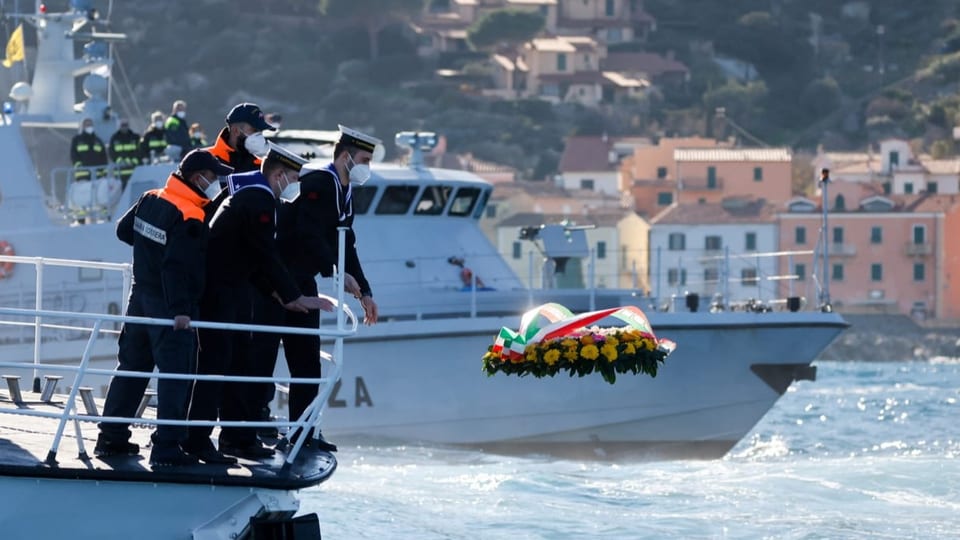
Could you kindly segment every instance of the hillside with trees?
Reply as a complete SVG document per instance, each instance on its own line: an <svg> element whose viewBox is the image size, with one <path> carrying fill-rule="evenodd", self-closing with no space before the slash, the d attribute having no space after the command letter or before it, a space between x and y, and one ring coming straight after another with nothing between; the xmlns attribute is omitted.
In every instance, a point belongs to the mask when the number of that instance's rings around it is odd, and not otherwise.
<svg viewBox="0 0 960 540"><path fill-rule="evenodd" d="M941 157L957 152L949 133L960 118L960 4L953 0L933 0L910 4L894 0L843 3L830 0L744 0L732 3L703 0L647 0L643 6L658 22L647 43L616 44L611 50L671 51L690 68L691 78L682 90L665 92L651 102L590 108L572 104L553 105L539 100L505 101L478 95L487 73L487 51L520 41L540 27L541 21L503 14L495 22L479 22L469 33L476 50L429 59L418 57L415 36L406 29L408 21L415 20L425 0L198 0L175 0L167 2L129 1L114 4L110 28L131 36L117 50L123 69L118 94L137 97L118 100L116 109L142 123L154 108L167 112L174 99L187 99L190 119L203 123L209 136L217 131L230 105L248 99L284 116L284 127L330 129L341 123L373 131L388 142L388 154L393 156L392 133L402 130L425 129L447 134L450 152L471 152L479 158L516 167L528 178L543 179L555 173L564 138L573 134L664 135L714 134L718 108L724 111L726 129L747 144L787 145L811 151L819 145L839 149L863 148L868 142L892 136L902 137ZM723 56L755 67L754 80L738 80L723 71L713 59ZM458 75L440 78L438 70Z"/></svg>

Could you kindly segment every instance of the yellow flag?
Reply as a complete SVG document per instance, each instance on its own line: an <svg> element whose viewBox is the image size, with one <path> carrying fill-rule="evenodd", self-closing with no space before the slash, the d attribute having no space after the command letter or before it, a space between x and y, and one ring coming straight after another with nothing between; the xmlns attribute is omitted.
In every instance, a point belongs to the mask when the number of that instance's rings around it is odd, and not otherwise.
<svg viewBox="0 0 960 540"><path fill-rule="evenodd" d="M6 47L6 58L2 61L3 67L10 68L16 62L25 60L24 45L23 28L21 23L12 33Z"/></svg>

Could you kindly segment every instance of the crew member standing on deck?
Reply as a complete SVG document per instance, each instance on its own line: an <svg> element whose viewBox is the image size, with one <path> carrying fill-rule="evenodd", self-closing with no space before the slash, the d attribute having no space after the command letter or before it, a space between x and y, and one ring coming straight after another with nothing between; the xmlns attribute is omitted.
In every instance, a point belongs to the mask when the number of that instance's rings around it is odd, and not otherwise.
<svg viewBox="0 0 960 540"><path fill-rule="evenodd" d="M117 224L117 237L133 246L133 282L126 315L175 320L172 327L124 323L118 343L119 370L149 372L156 366L161 373L191 373L195 372L197 341L189 321L197 318L200 298L204 286L207 233L202 207L209 202L203 191L220 176L233 171L206 151L196 150L185 157L162 189L147 191ZM145 378L115 377L110 383L103 414L107 417L133 417L149 381ZM180 446L186 435L184 426L159 425L152 437L151 463L156 466L194 464L196 459L184 454ZM186 419L192 384L189 380L160 379L158 383L158 418L180 420ZM128 423L101 423L95 454L101 457L138 454L139 446L129 441L131 434Z"/></svg>
<svg viewBox="0 0 960 540"><path fill-rule="evenodd" d="M305 171L301 179L299 194L292 201L282 203L277 240L284 261L305 296L317 295L315 275L332 276L338 253L338 227L346 227L345 254L345 289L359 299L365 313L365 324L375 324L379 313L370 286L364 275L356 249L356 238L352 228L353 220L352 187L366 182L371 174L369 164L379 139L340 125L341 136L334 150L334 161L319 170ZM319 336L254 333L254 356L263 370L257 375L272 376L280 339L284 344L284 354L292 377L317 378L321 376ZM314 328L319 327L319 313L282 312L265 297L255 299L255 323ZM289 416L291 420L299 418L318 394L317 384L290 384ZM336 446L328 442L317 432L317 450L336 451ZM273 385L264 387L263 407L272 399ZM291 441L298 435L292 434Z"/></svg>
<svg viewBox="0 0 960 540"><path fill-rule="evenodd" d="M111 136L108 147L109 156L119 169L119 176L124 189L128 181L134 170L141 162L141 155L139 147L140 135L131 130L128 119L121 119L118 130Z"/></svg>
<svg viewBox="0 0 960 540"><path fill-rule="evenodd" d="M332 310L333 304L316 296L307 297L302 294L280 260L275 244L277 197L296 183L304 160L278 147L272 147L266 155L259 171L231 175L228 180L230 195L220 206L210 221L210 240L208 252L206 286L201 304L201 315L205 321L238 322L249 318L250 302L237 297L236 290L246 288L251 279L259 278L257 284L262 290L274 292L281 305L288 310L304 313L317 309ZM249 383L223 383L216 381L198 381L194 388L189 414L191 420L215 420L218 416L224 420L252 420L256 416L246 410L250 407ZM219 452L210 439L212 427L190 427L184 449L207 463L231 462L224 454L256 459L272 456L274 450L261 446L253 428L225 428L221 430ZM203 330L200 334L201 349L197 371L202 374L251 375L248 356L232 349L236 341L229 331Z"/></svg>
<svg viewBox="0 0 960 540"><path fill-rule="evenodd" d="M143 135L140 141L140 149L143 163L156 163L163 157L167 146L164 128L164 115L161 111L156 111L151 114L151 120L150 125Z"/></svg>
<svg viewBox="0 0 960 540"><path fill-rule="evenodd" d="M85 118L81 121L79 133L71 140L70 154L71 160L75 169L74 178L78 181L91 179L90 167L102 167L107 165L108 160L105 143L95 134L93 119ZM98 174L102 173L102 169Z"/></svg>
<svg viewBox="0 0 960 540"><path fill-rule="evenodd" d="M164 126L166 142L168 146L174 146L180 148L180 159L192 148L186 116L187 104L182 100L178 100L173 103L171 114L167 119Z"/></svg>

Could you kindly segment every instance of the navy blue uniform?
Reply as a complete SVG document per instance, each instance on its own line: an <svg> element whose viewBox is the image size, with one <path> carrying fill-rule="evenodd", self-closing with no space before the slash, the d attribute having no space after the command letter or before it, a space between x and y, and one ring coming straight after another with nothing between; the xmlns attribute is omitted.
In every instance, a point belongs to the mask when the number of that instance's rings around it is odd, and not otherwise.
<svg viewBox="0 0 960 540"><path fill-rule="evenodd" d="M203 221L203 207L208 201L201 192L175 174L169 177L164 188L145 192L135 205L126 212L117 224L117 237L133 247L133 283L126 315L171 319L181 314L196 319L205 279L204 271L208 234ZM176 330L168 326L124 324L119 340L119 370L150 372L156 366L161 373L191 373L195 371L197 345L196 334L190 329ZM104 407L104 416L133 417L149 380L145 378L115 377L111 382ZM188 380L161 379L158 383L158 419L186 419L192 382ZM184 426L161 426L157 428L154 438L156 444L177 444L187 435ZM128 424L102 423L100 427L102 436L111 441L128 441L131 435Z"/></svg>

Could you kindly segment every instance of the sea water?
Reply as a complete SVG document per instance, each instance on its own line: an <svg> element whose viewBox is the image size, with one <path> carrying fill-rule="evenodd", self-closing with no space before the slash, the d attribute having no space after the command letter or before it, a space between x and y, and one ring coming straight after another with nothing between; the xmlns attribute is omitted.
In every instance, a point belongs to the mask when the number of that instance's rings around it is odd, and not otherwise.
<svg viewBox="0 0 960 540"><path fill-rule="evenodd" d="M325 539L594 538L747 538L840 539L960 538L960 359L935 359L928 361L877 363L853 362L819 362L816 382L796 382L753 431L722 459L710 461L610 462L557 460L540 456L511 457L458 449L416 446L340 446L338 470L327 483L304 493L302 511L319 513Z"/></svg>

